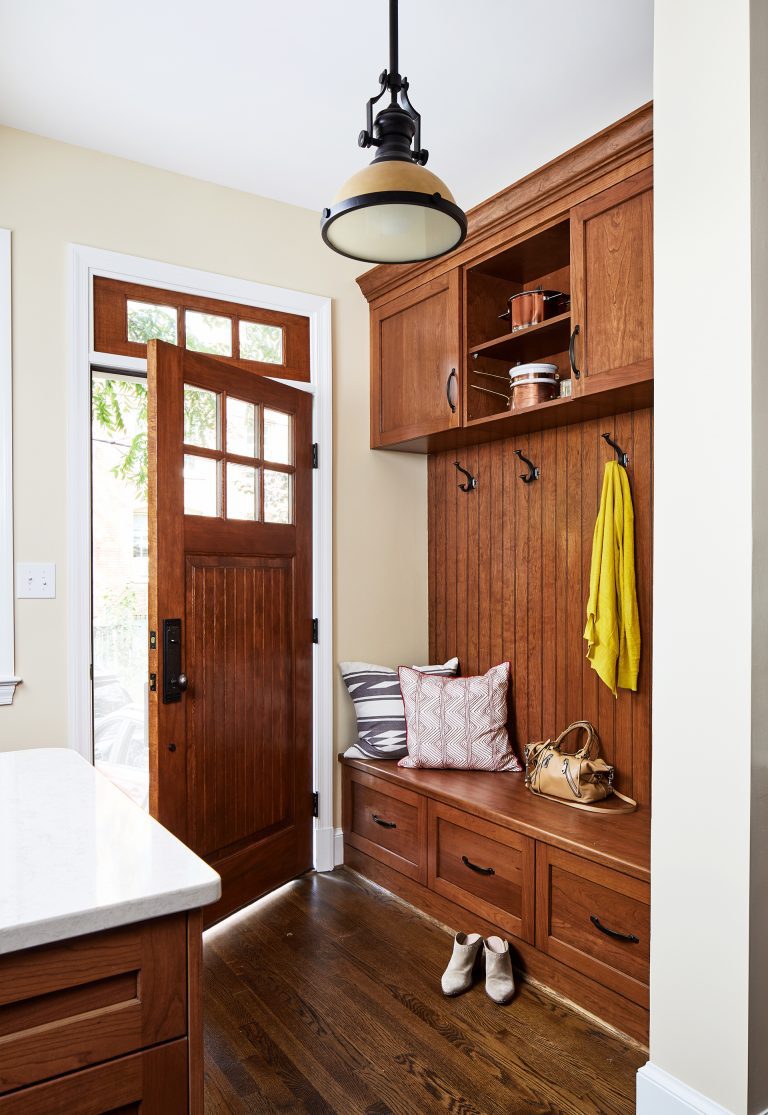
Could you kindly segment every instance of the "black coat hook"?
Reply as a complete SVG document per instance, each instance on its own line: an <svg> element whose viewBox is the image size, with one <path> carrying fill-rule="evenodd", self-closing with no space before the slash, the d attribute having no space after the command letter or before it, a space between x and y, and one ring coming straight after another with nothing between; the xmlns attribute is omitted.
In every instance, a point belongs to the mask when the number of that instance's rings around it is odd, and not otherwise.
<svg viewBox="0 0 768 1115"><path fill-rule="evenodd" d="M461 490L468 493L476 489L477 485L477 479L468 471L462 467L458 460L455 463L455 468L467 478L467 482L458 485Z"/></svg>
<svg viewBox="0 0 768 1115"><path fill-rule="evenodd" d="M612 438L608 433L603 433L601 436L615 451L617 455L617 459L619 464L626 468L628 464L628 456Z"/></svg>
<svg viewBox="0 0 768 1115"><path fill-rule="evenodd" d="M524 464L528 466L529 472L526 474L520 474L520 478L524 483L529 484L540 477L540 469L531 462L528 458L523 455L522 451L518 449L514 452Z"/></svg>

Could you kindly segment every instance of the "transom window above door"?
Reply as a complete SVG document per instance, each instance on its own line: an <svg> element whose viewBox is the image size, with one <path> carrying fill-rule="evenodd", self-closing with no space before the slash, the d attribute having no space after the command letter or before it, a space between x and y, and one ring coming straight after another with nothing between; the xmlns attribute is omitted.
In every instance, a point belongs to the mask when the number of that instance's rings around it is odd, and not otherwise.
<svg viewBox="0 0 768 1115"><path fill-rule="evenodd" d="M246 370L275 377L310 382L309 340L309 318L175 291L99 277L94 277L94 349L101 353L145 357L147 341L157 339L182 346L191 350L216 356Z"/></svg>
<svg viewBox="0 0 768 1115"><path fill-rule="evenodd" d="M184 390L184 510L187 515L224 518L235 520L289 525L294 522L293 478L295 474L292 415L229 395L186 384Z"/></svg>

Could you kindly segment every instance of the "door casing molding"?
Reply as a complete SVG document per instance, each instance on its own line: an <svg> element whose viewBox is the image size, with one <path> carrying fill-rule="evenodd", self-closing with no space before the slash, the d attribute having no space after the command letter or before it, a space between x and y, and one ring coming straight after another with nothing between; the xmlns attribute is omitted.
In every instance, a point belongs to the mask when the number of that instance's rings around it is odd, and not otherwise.
<svg viewBox="0 0 768 1115"><path fill-rule="evenodd" d="M320 871L334 869L333 789L334 781L333 707L332 488L333 469L331 299L323 297L73 243L69 247L70 353L68 375L68 544L67 642L68 652L68 744L91 762L93 755L91 716L91 625L90 368L94 364L125 372L146 372L146 360L93 351L92 279L98 275L130 282L172 289L307 316L310 322L310 383L277 380L313 394L313 438L320 446L320 466L313 476L313 613L319 620L319 640L313 662L313 740L314 784L319 793L319 814L315 828L315 867Z"/></svg>

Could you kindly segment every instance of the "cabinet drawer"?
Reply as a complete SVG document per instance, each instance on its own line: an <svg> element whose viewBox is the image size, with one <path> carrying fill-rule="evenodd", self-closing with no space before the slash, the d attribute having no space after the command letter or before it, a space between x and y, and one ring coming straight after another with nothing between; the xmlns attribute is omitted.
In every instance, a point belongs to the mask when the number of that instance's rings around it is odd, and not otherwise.
<svg viewBox="0 0 768 1115"><path fill-rule="evenodd" d="M426 884L426 803L422 796L357 771L348 771L349 783L345 798L346 814L344 822L345 839L353 846L413 879Z"/></svg>
<svg viewBox="0 0 768 1115"><path fill-rule="evenodd" d="M649 931L649 885L644 882L540 843L537 850L537 947L549 955L643 1006L648 1007Z"/></svg>
<svg viewBox="0 0 768 1115"><path fill-rule="evenodd" d="M186 1034L186 918L180 914L0 957L0 1094L180 1036Z"/></svg>
<svg viewBox="0 0 768 1115"><path fill-rule="evenodd" d="M187 1059L187 1040L181 1039L153 1049L118 1059L0 1097L0 1115L65 1115L126 1115L130 1112L145 1115L186 1115L188 1110Z"/></svg>
<svg viewBox="0 0 768 1115"><path fill-rule="evenodd" d="M476 913L520 939L532 942L534 937L534 840L438 802L429 801L429 885L434 891Z"/></svg>

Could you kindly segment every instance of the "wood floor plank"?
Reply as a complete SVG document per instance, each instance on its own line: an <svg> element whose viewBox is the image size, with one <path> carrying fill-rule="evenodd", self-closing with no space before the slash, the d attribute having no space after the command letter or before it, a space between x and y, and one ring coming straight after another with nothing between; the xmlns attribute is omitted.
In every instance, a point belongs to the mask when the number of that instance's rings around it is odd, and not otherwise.
<svg viewBox="0 0 768 1115"><path fill-rule="evenodd" d="M537 988L525 984L511 1005L502 1009L488 999L481 985L457 999L444 998L438 980L450 954L451 939L441 927L368 881L342 868L328 875L309 874L205 935L206 1111L208 1115L301 1112L323 1115L516 1115L630 1115L634 1110L634 1077L645 1055Z"/></svg>

